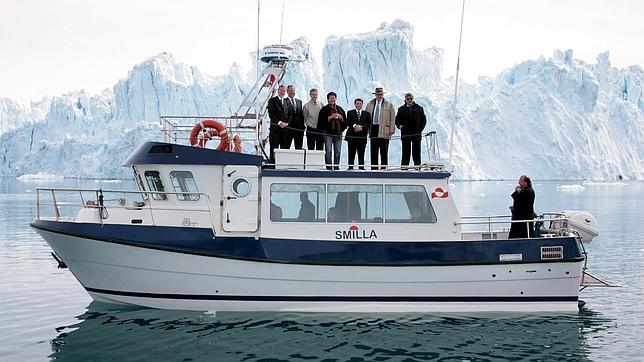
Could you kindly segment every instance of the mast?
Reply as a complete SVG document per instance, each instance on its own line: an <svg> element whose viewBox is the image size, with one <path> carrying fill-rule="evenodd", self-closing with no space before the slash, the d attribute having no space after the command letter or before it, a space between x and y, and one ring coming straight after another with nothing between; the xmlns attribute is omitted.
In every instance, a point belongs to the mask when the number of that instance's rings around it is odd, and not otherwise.
<svg viewBox="0 0 644 362"><path fill-rule="evenodd" d="M257 34L256 41L257 39L256 49L257 53L256 54L256 74L257 78L259 78L260 72L259 68L260 60L260 0L257 0Z"/></svg>
<svg viewBox="0 0 644 362"><path fill-rule="evenodd" d="M261 142L262 142L261 138L262 132L263 122L260 122L260 113L261 107L255 102L255 125L256 129L255 132L254 145L256 154L259 153L260 148L262 147ZM257 29L256 68L256 77L259 81L260 77L260 0L257 0Z"/></svg>
<svg viewBox="0 0 644 362"><path fill-rule="evenodd" d="M460 71L460 58L462 38L463 26L464 13L465 5L465 0L462 0L462 8L459 38L458 53L457 57L456 74L454 95L453 108L453 115L451 129L450 142L449 163L450 171L453 171L452 158L453 151L454 135L455 127L458 115L457 105L458 95L459 69Z"/></svg>
<svg viewBox="0 0 644 362"><path fill-rule="evenodd" d="M282 44L282 39L284 20L285 4L285 0L283 0L282 9L281 19L280 30L279 44Z"/></svg>

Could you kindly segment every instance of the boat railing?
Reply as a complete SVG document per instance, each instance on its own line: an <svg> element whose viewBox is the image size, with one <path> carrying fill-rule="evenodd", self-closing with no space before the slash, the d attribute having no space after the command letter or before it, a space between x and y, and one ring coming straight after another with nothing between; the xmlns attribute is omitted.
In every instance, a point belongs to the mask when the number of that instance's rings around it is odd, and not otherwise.
<svg viewBox="0 0 644 362"><path fill-rule="evenodd" d="M215 120L222 123L229 131L235 134L239 134L243 141L251 141L254 139L256 126L254 121L250 124L239 121L248 119L242 116L230 115L232 116L161 116L160 121L162 128L163 142L189 144L190 134L195 124L201 121L208 119Z"/></svg>
<svg viewBox="0 0 644 362"><path fill-rule="evenodd" d="M256 82L245 92L245 96L236 111L231 116L179 116L165 115L160 117L164 141L177 143L186 141L192 129L200 120L211 119L222 123L228 131L232 140L234 135L238 135L243 151L244 145L247 150L253 149L254 154L267 156L264 147L268 139L266 118L268 101L275 93L286 72L288 64L292 62L303 62L308 60L308 52L304 58L291 56L292 47L285 45L272 45L263 49L268 52L263 55L262 60L266 65L258 74ZM235 150L231 142L231 150Z"/></svg>
<svg viewBox="0 0 644 362"><path fill-rule="evenodd" d="M471 216L461 216L461 221L455 221L454 225L487 225L487 231L490 232L494 231L492 225L521 223L526 225L526 229L529 235L533 235L537 238L546 236L550 236L560 230L568 228L568 219L564 213L547 212L537 216L533 219L517 220L511 220L512 215L493 215ZM530 231L530 223L533 223L534 230L540 232L532 233ZM549 227L550 228L545 228L541 233L541 227L545 225L547 222ZM554 224L558 226L556 228L552 228Z"/></svg>
<svg viewBox="0 0 644 362"><path fill-rule="evenodd" d="M38 187L36 193L37 219L42 219L46 208L51 208L56 221L71 220L79 213L71 214L71 210L78 210L86 208L93 209L98 209L101 223L109 217L109 211L117 209L128 210L144 210L149 213L151 225L157 225L154 212L167 211L194 212L207 214L213 231L215 224L209 194L197 192L167 192L124 190L65 188L44 188ZM201 203L194 207L170 206L152 206L149 197L167 197L171 195L204 198L206 203ZM68 214L62 211L71 209ZM135 200L129 197L139 197Z"/></svg>
<svg viewBox="0 0 644 362"><path fill-rule="evenodd" d="M354 164L352 169L349 165L322 164L318 163L311 164L293 163L281 163L277 164L273 163L264 163L262 167L269 169L274 169L280 171L309 171L316 170L358 172L437 172L444 171L444 164L440 162L428 162L417 166L380 166L377 168L372 169L370 165L364 165L364 169L360 169L358 165Z"/></svg>
<svg viewBox="0 0 644 362"><path fill-rule="evenodd" d="M220 116L179 116L169 115L160 117L161 130L164 142L190 145L190 135L194 126L205 119L219 121L228 131L231 140L228 151L232 151L236 149L240 152L262 155L268 160L268 138L260 139L264 133L256 131L263 121L251 117L255 114L246 114L242 115ZM422 133L426 143L427 162L420 166L389 166L385 168L386 171L395 170L412 170L420 168L429 168L440 171L444 170L444 163L441 157L436 130ZM303 164L272 164L264 163L265 166L276 168L301 168ZM235 147L234 136L239 136L239 146ZM319 166L328 166L332 167L338 165L315 165Z"/></svg>

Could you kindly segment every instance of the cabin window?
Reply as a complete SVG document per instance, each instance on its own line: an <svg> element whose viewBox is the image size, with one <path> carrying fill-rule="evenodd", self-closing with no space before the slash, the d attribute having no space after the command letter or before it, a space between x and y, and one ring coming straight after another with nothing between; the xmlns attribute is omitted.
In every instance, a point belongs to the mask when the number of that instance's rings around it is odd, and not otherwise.
<svg viewBox="0 0 644 362"><path fill-rule="evenodd" d="M241 177L236 179L232 182L232 190L234 194L238 197L242 198L246 196L250 193L251 189L251 183L246 179Z"/></svg>
<svg viewBox="0 0 644 362"><path fill-rule="evenodd" d="M189 171L171 171L170 174L170 178L175 191L175 192L184 194L177 194L178 200L183 201L196 201L200 199L200 195L194 193L199 193L193 174Z"/></svg>
<svg viewBox="0 0 644 362"><path fill-rule="evenodd" d="M142 179L140 174L135 166L132 166L133 171L135 176L135 180L139 189L139 191L145 191L145 187ZM146 193L141 193L141 197L145 200L149 199L148 198L148 194Z"/></svg>
<svg viewBox="0 0 644 362"><path fill-rule="evenodd" d="M436 215L424 187L419 185L387 185L385 188L385 205L386 215L385 219L387 223L437 223Z"/></svg>
<svg viewBox="0 0 644 362"><path fill-rule="evenodd" d="M144 175L149 189L151 191L161 192L165 192L165 190L158 171L145 171ZM153 199L160 200L166 200L168 195L163 194L152 194Z"/></svg>
<svg viewBox="0 0 644 362"><path fill-rule="evenodd" d="M324 222L326 209L325 184L296 184L276 183L271 185L270 192L270 217L271 221L280 222Z"/></svg>
<svg viewBox="0 0 644 362"><path fill-rule="evenodd" d="M327 197L328 203L327 218L327 222L352 222L383 223L383 185L344 185L336 184L334 185L328 185L328 192Z"/></svg>

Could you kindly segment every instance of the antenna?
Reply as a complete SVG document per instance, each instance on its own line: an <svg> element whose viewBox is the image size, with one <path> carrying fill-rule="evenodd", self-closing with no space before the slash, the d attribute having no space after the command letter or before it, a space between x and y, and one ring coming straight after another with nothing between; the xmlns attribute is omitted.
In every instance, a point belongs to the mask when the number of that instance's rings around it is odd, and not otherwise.
<svg viewBox="0 0 644 362"><path fill-rule="evenodd" d="M257 0L257 47L256 62L257 78L259 78L260 72L259 68L260 66L260 0Z"/></svg>
<svg viewBox="0 0 644 362"><path fill-rule="evenodd" d="M465 4L465 0L463 0L462 5L461 23L460 25L459 42L457 60L456 73L455 86L453 108L453 115L451 131L450 142L449 163L450 171L453 171L452 158L454 138L454 135L456 120L458 116L457 105L458 83L459 79L460 59L463 25L464 12Z"/></svg>
<svg viewBox="0 0 644 362"><path fill-rule="evenodd" d="M257 37L256 70L257 75L256 78L259 79L260 77L260 0L257 0ZM259 127L263 127L260 122L260 109L262 108L255 104L255 125L258 131L256 131L257 135L260 135Z"/></svg>
<svg viewBox="0 0 644 362"><path fill-rule="evenodd" d="M285 4L285 0L283 0L282 12L281 17L280 31L279 44L282 44L282 37L284 20Z"/></svg>

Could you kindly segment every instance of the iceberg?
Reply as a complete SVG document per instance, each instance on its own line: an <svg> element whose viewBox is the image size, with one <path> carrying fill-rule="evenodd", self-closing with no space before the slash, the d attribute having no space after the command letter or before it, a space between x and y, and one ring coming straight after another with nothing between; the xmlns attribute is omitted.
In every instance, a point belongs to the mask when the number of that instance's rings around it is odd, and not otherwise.
<svg viewBox="0 0 644 362"><path fill-rule="evenodd" d="M573 50L555 50L552 56L523 61L493 77L480 77L476 83L459 82L459 101L454 115L453 94L454 80L443 75L443 50L436 48L417 50L413 44L414 27L403 20L384 23L372 32L327 37L320 60L308 53L309 41L302 36L289 44L301 60L290 65L282 82L296 85L299 98L307 102L309 88L319 88L322 100L327 91L336 91L341 106L350 110L356 97L369 101L376 86L385 87L387 99L400 107L405 92L413 92L429 118L426 131L436 130L442 157L447 158L452 121L456 123L452 163L454 178L464 180L497 179L515 179L522 174L530 174L533 179L614 180L644 178L644 91L644 72L639 64L620 69L611 66L608 52L599 54L593 64L574 58ZM134 148L143 141L161 138L160 115L223 116L234 114L255 80L256 68L245 70L233 63L228 74L213 76L202 73L196 67L177 62L171 53L160 53L138 64L111 88L94 95L80 90L23 105L6 98L0 98L0 176L14 176L42 174L84 178L130 178L130 171L119 166ZM391 165L400 163L400 140L392 139L390 146ZM423 144L423 158L427 159L426 144Z"/></svg>

